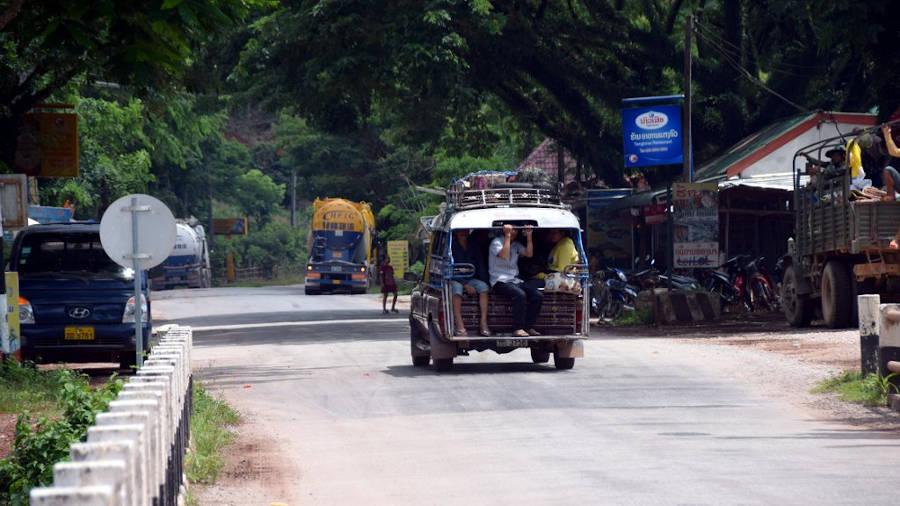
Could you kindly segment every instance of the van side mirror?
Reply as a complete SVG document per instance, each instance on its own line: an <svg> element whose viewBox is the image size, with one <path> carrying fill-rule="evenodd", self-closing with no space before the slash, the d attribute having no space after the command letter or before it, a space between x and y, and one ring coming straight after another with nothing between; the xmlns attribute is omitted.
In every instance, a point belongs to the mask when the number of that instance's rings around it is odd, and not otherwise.
<svg viewBox="0 0 900 506"><path fill-rule="evenodd" d="M410 271L406 271L403 275L403 280L405 281L417 283L419 282L419 276L415 273Z"/></svg>

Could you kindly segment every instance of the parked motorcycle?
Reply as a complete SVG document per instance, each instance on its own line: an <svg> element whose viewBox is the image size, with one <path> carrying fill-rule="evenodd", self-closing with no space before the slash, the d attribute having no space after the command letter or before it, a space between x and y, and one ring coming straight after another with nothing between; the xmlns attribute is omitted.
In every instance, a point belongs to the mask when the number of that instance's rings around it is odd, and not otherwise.
<svg viewBox="0 0 900 506"><path fill-rule="evenodd" d="M591 282L591 316L605 320L617 319L624 311L633 310L638 291L628 284L628 278L623 270L613 267L605 267L593 276Z"/></svg>
<svg viewBox="0 0 900 506"><path fill-rule="evenodd" d="M745 264L743 269L748 281L748 292L751 308L755 310L763 309L769 311L778 311L780 307L776 292L775 284L764 265L765 257L758 257Z"/></svg>

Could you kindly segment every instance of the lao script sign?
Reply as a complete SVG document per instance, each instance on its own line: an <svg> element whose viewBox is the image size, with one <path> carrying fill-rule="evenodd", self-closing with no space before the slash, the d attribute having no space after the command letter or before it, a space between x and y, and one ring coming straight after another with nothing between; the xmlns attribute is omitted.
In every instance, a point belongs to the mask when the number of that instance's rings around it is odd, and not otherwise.
<svg viewBox="0 0 900 506"><path fill-rule="evenodd" d="M674 268L691 268L718 267L719 252L718 193L717 183L677 183L673 185L672 196L674 208Z"/></svg>
<svg viewBox="0 0 900 506"><path fill-rule="evenodd" d="M681 105L657 105L645 107L622 109L622 119L624 143L625 167L636 167L679 164L683 163L681 111Z"/></svg>

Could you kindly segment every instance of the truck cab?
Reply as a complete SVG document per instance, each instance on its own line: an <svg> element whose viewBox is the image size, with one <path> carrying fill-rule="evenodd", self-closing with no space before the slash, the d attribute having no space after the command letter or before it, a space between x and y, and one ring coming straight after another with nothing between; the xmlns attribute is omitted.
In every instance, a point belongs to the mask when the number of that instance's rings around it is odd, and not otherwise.
<svg viewBox="0 0 900 506"><path fill-rule="evenodd" d="M371 247L374 231L374 217L368 204L364 202L353 202L338 198L328 198L314 200L314 213L308 243L310 254L305 270L305 293L310 296L332 291L348 291L352 294L362 294L366 292L370 282L371 260Z"/></svg>
<svg viewBox="0 0 900 506"><path fill-rule="evenodd" d="M521 348L529 348L533 363L547 363L552 353L556 369L569 369L573 367L575 358L583 356L583 340L589 337L589 307L587 266L578 219L559 199L555 190L518 184L476 189L463 187L451 188L443 212L431 220L429 248L423 277L411 293L410 329L410 349L413 365L423 367L431 362L437 371L450 369L456 356L467 355L471 352L491 350L502 354ZM474 274L473 265L455 262L452 254L455 229L472 230L470 240L480 241L486 259L490 239L500 234L505 224L534 227L534 237L549 229L562 230L574 241L580 262L568 265L560 275L568 282L566 291L542 288L542 305L534 328L539 334L527 338L513 337L512 307L510 298L490 290L488 294L488 325L493 335L485 336L478 333L459 334L454 327L451 281L463 281ZM462 318L467 328L477 328L480 316L478 297L464 292L462 296Z"/></svg>
<svg viewBox="0 0 900 506"><path fill-rule="evenodd" d="M136 362L135 325L134 272L115 263L102 249L98 223L62 223L31 226L18 234L13 245L10 260L10 269L19 274L19 307L23 357L30 359L56 360L75 362L112 360L120 362L122 368L128 368ZM151 326L150 303L146 272L142 272L142 322L145 350L149 348Z"/></svg>

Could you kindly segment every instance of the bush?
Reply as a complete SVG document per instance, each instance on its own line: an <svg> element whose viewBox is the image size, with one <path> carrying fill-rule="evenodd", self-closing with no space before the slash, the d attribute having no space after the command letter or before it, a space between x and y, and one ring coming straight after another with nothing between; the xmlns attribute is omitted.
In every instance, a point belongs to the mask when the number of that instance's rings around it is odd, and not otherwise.
<svg viewBox="0 0 900 506"><path fill-rule="evenodd" d="M57 370L55 374L59 395L58 404L63 416L51 418L44 415L35 421L27 411L18 417L12 453L0 463L0 503L14 505L27 505L29 501L28 495L31 488L37 486L46 486L52 484L52 472L54 463L68 460L70 444L84 440L88 429L94 422L97 413L104 411L122 388L122 382L113 375L108 382L95 390L91 389L86 376L76 374L68 370Z"/></svg>

